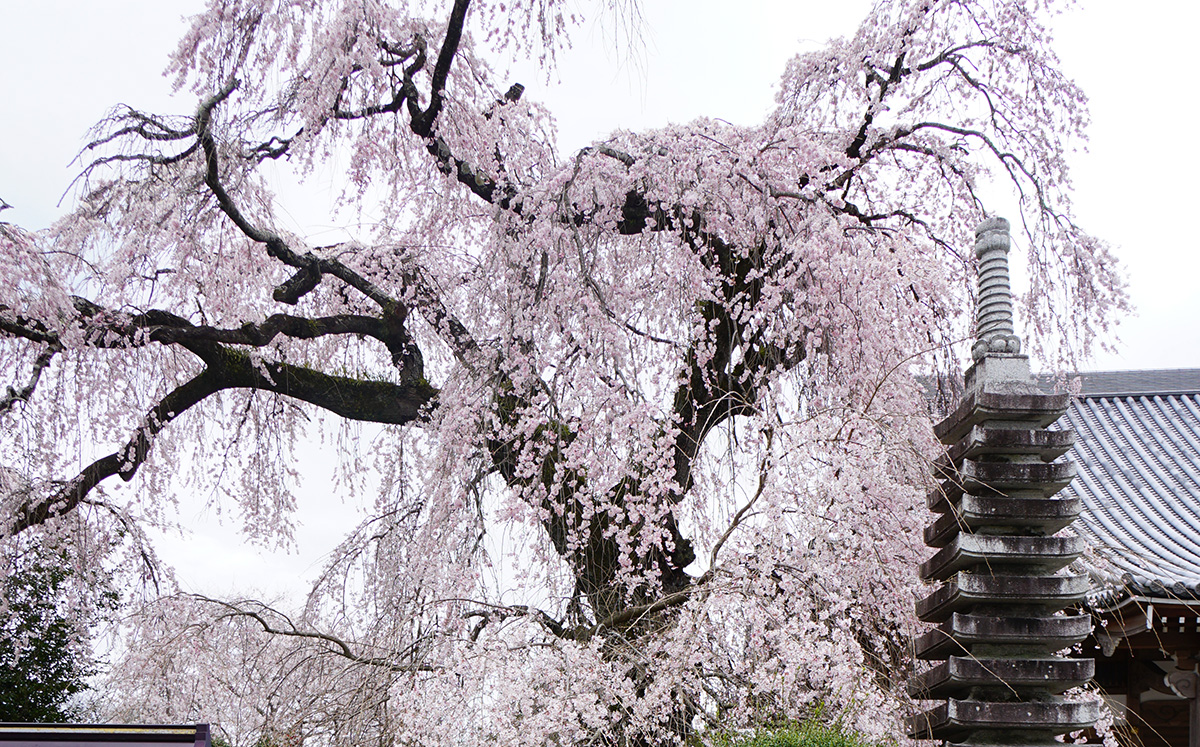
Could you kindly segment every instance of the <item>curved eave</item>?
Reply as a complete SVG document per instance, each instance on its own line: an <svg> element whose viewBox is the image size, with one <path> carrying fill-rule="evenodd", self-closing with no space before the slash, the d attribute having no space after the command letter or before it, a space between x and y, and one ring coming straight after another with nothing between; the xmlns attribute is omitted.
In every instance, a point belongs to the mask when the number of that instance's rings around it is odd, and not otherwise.
<svg viewBox="0 0 1200 747"><path fill-rule="evenodd" d="M1140 597L1178 603L1200 599L1200 396L1194 393L1115 395L1084 392L1064 417L1062 426L1075 429L1078 439L1073 455L1080 475L1063 493L1080 497L1084 508L1077 527L1110 566L1109 571L1093 570L1098 582L1088 601L1094 608L1115 609L1129 599Z"/></svg>

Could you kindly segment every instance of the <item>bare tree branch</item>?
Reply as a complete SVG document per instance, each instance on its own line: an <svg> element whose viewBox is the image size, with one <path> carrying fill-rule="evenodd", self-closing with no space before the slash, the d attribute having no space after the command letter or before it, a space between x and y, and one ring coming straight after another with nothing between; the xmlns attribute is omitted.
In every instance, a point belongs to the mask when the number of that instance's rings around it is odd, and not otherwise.
<svg viewBox="0 0 1200 747"><path fill-rule="evenodd" d="M221 340L241 344L261 344L293 324L299 324L302 334L315 333L310 321L284 317L259 328L249 324L236 331L197 327L163 311L142 316L138 321L117 327L129 335L131 330L145 330L147 338L159 337L159 342L180 344L203 360L208 366L197 376L171 391L147 413L135 435L119 450L95 461L49 496L21 508L13 530L17 532L73 511L84 497L104 479L116 475L129 482L148 456L155 436L181 414L220 390L244 388L268 391L304 401L350 419L368 422L406 424L421 420L436 402L437 390L415 371L400 383L367 380L326 374L306 367L279 362L256 361L246 354L216 343ZM371 331L376 321L366 317L347 317L337 321L318 321L314 323L344 332ZM178 326L142 326L138 323L156 319L174 321Z"/></svg>
<svg viewBox="0 0 1200 747"><path fill-rule="evenodd" d="M451 67L458 50L465 24L465 20L470 0L455 0L447 27L446 34L433 71L431 81L430 104L413 123L414 131L428 138L432 133L432 127L444 104L444 91Z"/></svg>
<svg viewBox="0 0 1200 747"><path fill-rule="evenodd" d="M0 399L0 416L7 412L18 402L27 402L34 392L42 374L49 366L55 354L59 353L61 348L58 344L52 342L38 354L33 365L29 380L26 385L19 390L9 387L5 396Z"/></svg>
<svg viewBox="0 0 1200 747"><path fill-rule="evenodd" d="M261 602L250 600L234 603L214 599L198 594L191 594L190 597L225 609L227 617L243 617L256 621L267 634L319 641L330 645L327 651L356 663L376 667L381 667L397 673L428 672L439 671L435 667L425 664L396 664L392 658L366 656L356 652L350 643L332 634L298 628L288 616ZM268 615L280 618L288 627L278 627L267 620ZM415 645L407 652L415 655ZM248 609L240 605L251 605L255 609Z"/></svg>
<svg viewBox="0 0 1200 747"><path fill-rule="evenodd" d="M91 490L103 480L114 475L119 475L126 481L130 480L147 457L153 437L170 421L221 388L215 375L208 369L203 373L177 388L161 400L147 415L137 433L121 450L95 461L50 496L20 507L12 531L16 533L72 512Z"/></svg>

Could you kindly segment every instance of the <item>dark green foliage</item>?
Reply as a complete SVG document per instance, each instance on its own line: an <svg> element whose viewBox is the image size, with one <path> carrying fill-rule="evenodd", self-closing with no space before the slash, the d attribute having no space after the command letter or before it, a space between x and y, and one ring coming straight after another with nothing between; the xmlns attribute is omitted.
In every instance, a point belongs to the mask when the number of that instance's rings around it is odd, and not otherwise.
<svg viewBox="0 0 1200 747"><path fill-rule="evenodd" d="M53 723L71 720L75 716L69 704L72 697L86 688L86 679L95 672L95 665L87 643L84 629L61 609L61 599L69 581L69 572L49 559L39 558L12 572L3 580L0 598L0 721Z"/></svg>
<svg viewBox="0 0 1200 747"><path fill-rule="evenodd" d="M822 720L819 715L800 723L791 723L783 726L757 729L751 734L739 734L727 735L715 740L718 747L879 747L874 743L861 735L846 728L839 721L829 722Z"/></svg>

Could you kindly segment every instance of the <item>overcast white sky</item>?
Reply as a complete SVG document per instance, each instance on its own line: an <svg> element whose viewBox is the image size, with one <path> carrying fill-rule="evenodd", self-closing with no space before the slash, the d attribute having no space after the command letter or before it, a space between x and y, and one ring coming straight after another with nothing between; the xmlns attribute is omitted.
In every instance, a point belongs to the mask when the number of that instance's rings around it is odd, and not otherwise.
<svg viewBox="0 0 1200 747"><path fill-rule="evenodd" d="M1093 120L1091 151L1074 159L1077 211L1084 226L1112 243L1128 269L1137 314L1121 327L1122 353L1097 357L1091 368L1200 367L1200 246L1186 219L1200 202L1200 159L1192 132L1200 106L1187 74L1195 65L1192 33L1200 26L1200 5L1186 0L1157 0L1139 5L1136 12L1119 0L1085 0L1058 21L1058 47L1066 68L1091 96ZM528 71L518 75L530 96L549 103L559 119L563 146L573 150L618 127L638 129L706 115L741 123L758 122L771 105L774 85L788 56L833 36L851 33L870 4L867 0L745 0L737 4L713 0L645 0L645 54L632 56L614 43L608 24L593 22L580 29L556 76L563 83L549 86ZM159 73L183 26L182 16L201 8L199 0L42 0L36 3L0 0L0 103L0 197L16 207L2 217L32 228L45 226L70 206L55 207L75 172L69 165L88 127L116 102L162 111L190 112L194 104L188 97L169 98L169 86Z"/></svg>
<svg viewBox="0 0 1200 747"><path fill-rule="evenodd" d="M1200 161L1193 132L1200 108L1190 74L1195 68L1194 32L1200 28L1200 4L1184 0L1154 0L1133 6L1117 0L1085 0L1058 20L1056 45L1067 69L1091 96L1093 121L1090 151L1074 159L1077 214L1085 228L1112 243L1127 269L1138 315L1123 323L1121 353L1096 357L1091 369L1200 367L1200 239L1189 218L1200 203ZM645 0L645 55L631 57L602 25L592 22L578 32L574 49L563 58L557 76L562 84L546 85L535 76L521 74L528 96L548 103L559 119L562 146L574 150L616 128L639 129L706 115L746 124L758 122L771 106L774 85L788 56L835 36L851 34L871 3L866 0L744 0L736 4L720 0ZM189 97L169 98L169 86L159 73L184 26L181 17L202 7L198 0L0 0L0 198L16 207L0 216L29 228L43 228L71 206L55 206L76 172L70 165L88 127L117 101L153 111L191 112L195 104ZM230 568L246 568L244 557L225 558ZM300 545L307 544L312 527L301 530ZM262 575L277 572L260 565Z"/></svg>

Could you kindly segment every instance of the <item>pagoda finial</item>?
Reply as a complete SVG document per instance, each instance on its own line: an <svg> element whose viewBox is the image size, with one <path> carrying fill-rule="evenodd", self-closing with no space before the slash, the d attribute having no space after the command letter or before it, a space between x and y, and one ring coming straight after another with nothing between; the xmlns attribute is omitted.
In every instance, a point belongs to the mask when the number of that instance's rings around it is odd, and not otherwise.
<svg viewBox="0 0 1200 747"><path fill-rule="evenodd" d="M1014 334L1013 307L1009 275L1008 254L1010 248L1009 223L1006 219L996 217L985 220L977 226L975 252L978 264L978 282L979 286L976 319L976 341L972 348L972 358L978 362L990 353L1006 353L1015 354L1020 352L1020 338Z"/></svg>

